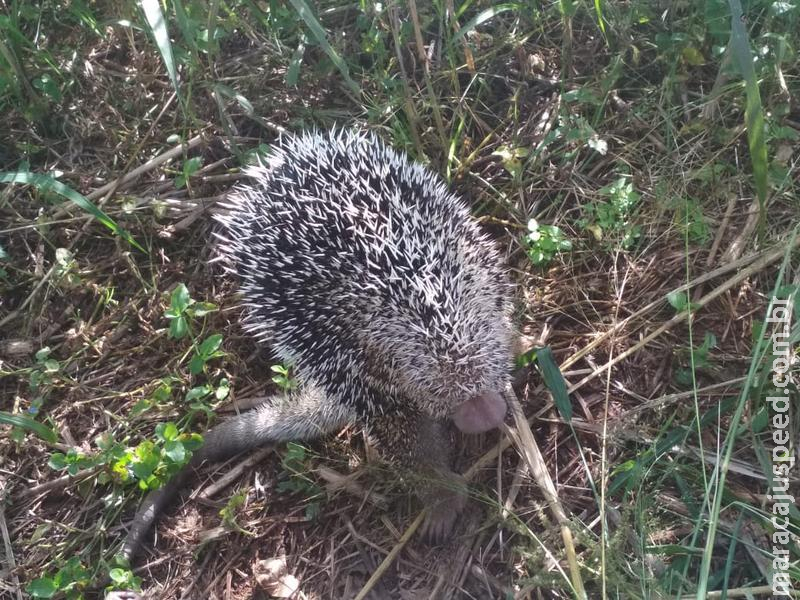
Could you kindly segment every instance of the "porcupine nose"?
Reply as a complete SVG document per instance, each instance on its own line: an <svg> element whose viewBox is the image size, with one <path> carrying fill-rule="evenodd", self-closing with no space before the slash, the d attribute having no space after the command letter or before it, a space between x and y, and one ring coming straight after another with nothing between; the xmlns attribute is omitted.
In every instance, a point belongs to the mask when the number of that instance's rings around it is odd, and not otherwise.
<svg viewBox="0 0 800 600"><path fill-rule="evenodd" d="M485 432L499 426L503 422L507 409L506 403L501 394L493 391L485 391L460 404L456 409L453 416L454 423L462 432L473 434Z"/></svg>

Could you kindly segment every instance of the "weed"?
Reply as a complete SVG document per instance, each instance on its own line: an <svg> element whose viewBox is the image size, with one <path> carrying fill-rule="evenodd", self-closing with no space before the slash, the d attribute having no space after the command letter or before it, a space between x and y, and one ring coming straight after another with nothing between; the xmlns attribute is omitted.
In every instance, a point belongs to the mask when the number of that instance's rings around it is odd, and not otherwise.
<svg viewBox="0 0 800 600"><path fill-rule="evenodd" d="M694 198L686 198L682 201L679 201L675 216L676 224L680 232L687 236L689 242L696 245L703 246L707 245L711 238L711 234L703 210L702 204Z"/></svg>
<svg viewBox="0 0 800 600"><path fill-rule="evenodd" d="M712 349L716 348L717 342L716 337L710 332L706 332L704 338L703 342L700 346L690 349L687 353L691 355L685 358L692 368L680 367L675 371L674 377L677 384L682 387L692 387L695 377L694 372L706 370L710 365L709 360L709 355Z"/></svg>
<svg viewBox="0 0 800 600"><path fill-rule="evenodd" d="M503 145L493 152L493 156L499 156L504 167L516 182L519 180L523 171L523 167L521 159L529 157L529 150L526 148Z"/></svg>
<svg viewBox="0 0 800 600"><path fill-rule="evenodd" d="M46 599L51 598L60 593L69 600L79 600L83 598L83 591L91 584L90 571L81 562L78 557L72 557L65 562L54 574L32 580L26 587L26 591L34 598Z"/></svg>
<svg viewBox="0 0 800 600"><path fill-rule="evenodd" d="M51 357L51 349L47 346L37 351L34 356L35 362L35 366L30 370L29 381L29 387L32 392L37 392L44 393L43 388L52 384L56 376L61 369L61 363L57 360ZM32 405L30 412L35 415L41 405L41 396L38 396L39 401L36 405Z"/></svg>
<svg viewBox="0 0 800 600"><path fill-rule="evenodd" d="M52 454L48 463L53 470L65 470L71 475L76 475L81 471L101 466L105 467L98 476L98 483L116 482L125 486L134 482L143 490L150 490L158 488L187 463L192 453L202 444L202 437L198 434L179 433L177 426L172 422L158 424L155 429L155 439L142 441L135 448L128 448L116 441L108 434L97 437L95 443L99 451L92 455L87 455L75 449L71 449L66 453L57 452Z"/></svg>
<svg viewBox="0 0 800 600"><path fill-rule="evenodd" d="M123 567L114 567L108 570L109 579L111 580L111 585L106 588L106 591L115 590L132 590L137 591L141 589L141 585L142 579L134 574L129 568Z"/></svg>
<svg viewBox="0 0 800 600"><path fill-rule="evenodd" d="M533 264L538 267L544 267L548 265L556 255L565 252L572 250L572 244L559 227L552 225L540 225L536 219L530 219L528 222L528 233L524 238L527 248L527 254Z"/></svg>
<svg viewBox="0 0 800 600"><path fill-rule="evenodd" d="M170 307L165 311L164 315L170 322L169 333L170 337L178 340L184 338L192 332L191 323L193 319L203 317L212 312L216 311L217 307L213 303L205 302L198 302L191 298L188 289L185 284L179 283L174 289L170 296Z"/></svg>
<svg viewBox="0 0 800 600"><path fill-rule="evenodd" d="M599 195L607 197L606 201L592 201L582 207L582 217L578 220L578 225L592 234L596 240L601 242L608 247L617 246L625 250L630 250L637 241L641 233L641 228L633 222L640 198L640 194L634 189L633 183L629 177L623 176L598 191Z"/></svg>
<svg viewBox="0 0 800 600"><path fill-rule="evenodd" d="M297 383L291 373L291 368L281 364L271 365L270 369L276 374L272 377L272 381L284 392L288 392L297 388Z"/></svg>
<svg viewBox="0 0 800 600"><path fill-rule="evenodd" d="M232 495L224 507L220 509L219 513L224 525L231 530L246 534L250 534L238 524L236 518L240 510L245 504L247 497L247 491L243 490Z"/></svg>
<svg viewBox="0 0 800 600"><path fill-rule="evenodd" d="M276 488L279 492L300 494L306 501L305 514L307 519L312 520L317 517L321 509L321 501L324 496L324 492L308 474L311 470L310 457L306 448L299 444L290 441L287 445L281 464L284 470L278 475L280 480Z"/></svg>
<svg viewBox="0 0 800 600"><path fill-rule="evenodd" d="M112 466L112 472L123 481L136 480L142 490L156 489L165 483L187 463L193 451L200 447L203 438L198 434L180 433L175 423L159 423L155 429L155 440L144 440L131 451L125 452Z"/></svg>
<svg viewBox="0 0 800 600"><path fill-rule="evenodd" d="M183 162L182 170L181 173L174 178L175 187L178 189L188 186L190 178L202 167L202 157L192 157Z"/></svg>
<svg viewBox="0 0 800 600"><path fill-rule="evenodd" d="M189 364L189 370L191 374L196 375L205 371L208 362L213 359L225 356L224 352L220 350L223 337L221 334L212 334L195 347L195 352Z"/></svg>

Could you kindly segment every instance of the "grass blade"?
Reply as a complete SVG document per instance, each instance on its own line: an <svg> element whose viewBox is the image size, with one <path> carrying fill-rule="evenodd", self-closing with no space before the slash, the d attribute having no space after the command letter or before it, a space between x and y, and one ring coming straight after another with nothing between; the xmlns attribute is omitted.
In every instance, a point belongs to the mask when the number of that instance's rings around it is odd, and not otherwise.
<svg viewBox="0 0 800 600"><path fill-rule="evenodd" d="M146 252L144 248L138 244L132 236L118 225L112 218L81 194L49 175L26 172L0 172L0 183L14 183L31 185L43 192L54 192L72 202L89 214L114 233L141 251Z"/></svg>
<svg viewBox="0 0 800 600"><path fill-rule="evenodd" d="M723 446L722 459L717 462L713 479L713 491L708 489L702 504L707 504L708 495L713 494L712 504L708 518L708 528L703 556L701 563L696 594L697 600L704 600L707 596L711 565L714 555L714 549L727 476L745 409L748 405L748 399L754 384L758 368L768 350L767 339L762 334L752 352L752 356L745 383L742 387L734 415L730 420ZM772 314L775 299L778 291L784 283L791 255L799 232L796 228L788 245L765 313L767 317Z"/></svg>
<svg viewBox="0 0 800 600"><path fill-rule="evenodd" d="M327 38L327 34L318 20L305 0L289 0L294 8L323 50L340 72L348 86L356 96L360 96L361 92L359 87L351 77L349 73L349 69L346 63L343 59L330 44Z"/></svg>
<svg viewBox="0 0 800 600"><path fill-rule="evenodd" d="M562 418L567 423L571 422L572 413L572 409L565 380L558 366L555 361L552 351L548 346L535 351L536 361L546 386L550 391L553 397L554 402Z"/></svg>
<svg viewBox="0 0 800 600"><path fill-rule="evenodd" d="M150 28L152 32L160 53L163 59L170 79L176 92L179 93L179 88L177 75L177 71L164 15L158 0L140 0L140 5Z"/></svg>
<svg viewBox="0 0 800 600"><path fill-rule="evenodd" d="M57 443L58 437L55 431L43 424L27 416L18 414L12 414L4 411L0 411L0 423L20 428L32 433L48 443Z"/></svg>
<svg viewBox="0 0 800 600"><path fill-rule="evenodd" d="M767 150L765 134L765 119L748 36L743 19L742 9L740 0L728 0L731 11L731 36L730 43L734 63L739 71L745 83L746 96L745 117L749 149L751 157L755 186L759 204L760 222L762 230L765 217L765 212L767 192L767 175L768 171L767 158Z"/></svg>
<svg viewBox="0 0 800 600"><path fill-rule="evenodd" d="M602 0L594 0L594 6L598 24L600 29L604 36L606 35L605 24L603 16L602 5Z"/></svg>
<svg viewBox="0 0 800 600"><path fill-rule="evenodd" d="M485 9L467 22L453 37L450 41L451 45L459 40L476 27L489 20L497 15L510 10L515 10L520 8L518 4L511 3L501 4Z"/></svg>

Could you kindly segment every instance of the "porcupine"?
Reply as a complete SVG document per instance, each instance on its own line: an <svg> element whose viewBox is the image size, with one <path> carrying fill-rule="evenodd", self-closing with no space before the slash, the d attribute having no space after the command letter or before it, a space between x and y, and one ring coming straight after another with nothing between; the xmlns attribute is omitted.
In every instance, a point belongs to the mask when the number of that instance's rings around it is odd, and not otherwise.
<svg viewBox="0 0 800 600"><path fill-rule="evenodd" d="M387 146L372 134L340 131L283 136L272 148L265 163L246 169L251 182L233 189L217 218L220 257L240 283L244 329L296 369L299 387L212 428L186 468L163 488L148 496L133 521L122 554L131 560L158 515L179 490L192 469L205 461L218 461L265 443L312 439L336 431L352 421L364 425L387 459L421 475L416 492L430 512L422 531L435 542L448 534L464 502L463 482L451 469L449 420L465 433L479 433L500 425L507 409L503 394L511 369L509 282L495 245L479 228L464 205L434 173Z"/></svg>

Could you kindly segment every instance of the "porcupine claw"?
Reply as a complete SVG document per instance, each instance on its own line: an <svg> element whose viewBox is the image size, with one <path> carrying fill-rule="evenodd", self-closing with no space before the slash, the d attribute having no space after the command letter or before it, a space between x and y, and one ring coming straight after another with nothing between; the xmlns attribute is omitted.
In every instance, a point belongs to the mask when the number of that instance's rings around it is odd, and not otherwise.
<svg viewBox="0 0 800 600"><path fill-rule="evenodd" d="M446 540L451 534L455 523L465 507L467 499L467 484L464 478L454 473L448 473L440 484L434 485L426 495L428 512L420 530L420 534L425 541L430 544L439 544Z"/></svg>

